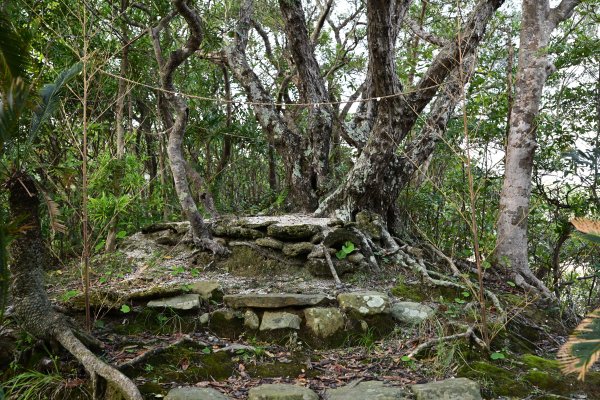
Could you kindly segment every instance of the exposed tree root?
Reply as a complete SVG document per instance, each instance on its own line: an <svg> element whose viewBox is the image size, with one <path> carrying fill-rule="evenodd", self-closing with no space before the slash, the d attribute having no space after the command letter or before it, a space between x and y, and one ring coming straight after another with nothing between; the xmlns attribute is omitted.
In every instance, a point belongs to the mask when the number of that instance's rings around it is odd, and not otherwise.
<svg viewBox="0 0 600 400"><path fill-rule="evenodd" d="M531 291L535 293L539 293L541 297L542 297L553 302L557 300L555 295L546 287L544 283L540 280L529 270L522 271L515 271L515 284L520 287L527 291Z"/></svg>
<svg viewBox="0 0 600 400"><path fill-rule="evenodd" d="M140 364L144 362L151 357L163 353L168 350L178 346L185 343L191 343L204 345L207 346L210 344L199 341L193 339L186 335L173 342L166 345L160 346L155 347L143 353L124 363L119 365L118 369L122 370L129 367L133 367Z"/></svg>
<svg viewBox="0 0 600 400"><path fill-rule="evenodd" d="M340 286L343 284L342 283L339 277L331 259L331 257L327 248L327 247L322 244L321 243L321 248L332 275L336 283L336 285Z"/></svg>
<svg viewBox="0 0 600 400"><path fill-rule="evenodd" d="M10 193L9 199L11 219L21 221L22 233L15 238L10 245L11 265L10 263L12 302L14 309L14 318L23 329L37 338L45 340L56 340L77 359L90 374L93 382L95 399L105 395L97 389L105 387L104 382L109 390L118 390L126 400L141 400L142 396L133 382L119 371L104 362L90 351L74 333L67 318L62 314L55 311L47 296L43 278L43 265L47 257L42 237L38 211L39 202L37 189L31 177L25 174L17 174L6 183ZM86 342L97 346L99 343L86 334L78 335Z"/></svg>
<svg viewBox="0 0 600 400"><path fill-rule="evenodd" d="M466 332L442 337L438 337L427 341L420 344L407 355L408 357L413 358L421 352L426 349L432 347L441 343L463 338L470 338L483 349L487 349L487 347L483 340L478 337L474 332L474 327L468 327Z"/></svg>
<svg viewBox="0 0 600 400"><path fill-rule="evenodd" d="M365 256L370 267L374 271L381 271L373 250L378 248L365 234L355 227L351 227L350 231L357 236L360 240L360 248L362 252Z"/></svg>
<svg viewBox="0 0 600 400"><path fill-rule="evenodd" d="M143 398L135 384L131 380L118 370L104 362L90 351L73 333L71 329L64 327L55 330L54 336L61 345L67 350L81 363L92 378L93 382L97 381L98 376L103 378L109 385L113 385L127 400L142 400ZM94 398L101 398L105 395L96 389L99 385L94 385Z"/></svg>

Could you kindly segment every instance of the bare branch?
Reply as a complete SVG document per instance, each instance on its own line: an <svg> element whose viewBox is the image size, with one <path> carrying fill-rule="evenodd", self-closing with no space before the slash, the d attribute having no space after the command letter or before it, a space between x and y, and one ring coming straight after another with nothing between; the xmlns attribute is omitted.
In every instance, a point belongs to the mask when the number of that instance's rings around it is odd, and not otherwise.
<svg viewBox="0 0 600 400"><path fill-rule="evenodd" d="M581 0L562 0L560 4L554 8L550 10L548 19L551 25L551 30L554 30L558 24L567 19L572 15L576 6L581 3Z"/></svg>
<svg viewBox="0 0 600 400"><path fill-rule="evenodd" d="M409 18L405 18L404 23L412 31L420 38L434 45L442 47L448 44L447 40L432 34L426 31L415 21Z"/></svg>

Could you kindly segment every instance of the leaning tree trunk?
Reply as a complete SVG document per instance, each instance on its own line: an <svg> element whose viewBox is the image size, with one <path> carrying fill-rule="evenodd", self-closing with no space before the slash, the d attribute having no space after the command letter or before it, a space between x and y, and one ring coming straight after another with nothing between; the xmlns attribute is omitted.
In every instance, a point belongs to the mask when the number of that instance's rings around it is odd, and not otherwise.
<svg viewBox="0 0 600 400"><path fill-rule="evenodd" d="M188 119L189 112L186 101L176 93L173 78L176 69L198 50L203 37L201 20L194 10L183 0L174 0L174 5L178 13L183 16L191 32L184 47L170 53L169 59L164 62L158 36L160 29L156 28L150 28L155 53L160 69L160 78L163 91L159 95L159 110L165 126L169 130L168 138L167 151L175 188L182 210L190 224L193 237L196 244L217 254L225 254L228 250L213 240L209 228L204 222L191 193L186 172L186 163L183 152L183 140Z"/></svg>
<svg viewBox="0 0 600 400"><path fill-rule="evenodd" d="M112 388L116 388L127 399L141 400L142 396L137 388L129 378L94 355L77 337L65 316L55 311L50 302L44 287L43 264L47 258L42 236L38 210L39 206L38 191L31 177L23 173L15 173L6 184L9 194L9 204L11 219L19 222L21 227L19 235L11 242L9 250L11 258L10 265L12 303L14 307L14 317L21 328L37 338L44 340L56 340L80 361L95 383L99 383L98 378L104 379Z"/></svg>
<svg viewBox="0 0 600 400"><path fill-rule="evenodd" d="M545 81L554 68L546 51L552 32L559 23L570 16L579 0L564 0L555 9L550 9L548 1L524 0L522 6L522 22L514 101L510 117L510 127L506 152L504 180L500 198L495 256L496 262L511 271L517 284L523 288L535 290L548 299L554 297L548 288L530 270L528 260L527 221L529 213L533 162L536 144L536 121L539 111L539 106Z"/></svg>

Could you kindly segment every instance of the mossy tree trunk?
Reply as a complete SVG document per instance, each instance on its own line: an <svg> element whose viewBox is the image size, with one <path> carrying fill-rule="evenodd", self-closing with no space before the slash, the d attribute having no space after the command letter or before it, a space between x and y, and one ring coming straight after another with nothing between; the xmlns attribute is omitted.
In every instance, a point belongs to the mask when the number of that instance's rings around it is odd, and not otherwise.
<svg viewBox="0 0 600 400"><path fill-rule="evenodd" d="M102 382L108 383L109 387L117 389L126 399L141 400L142 396L131 380L114 368L105 363L92 353L78 338L66 317L54 310L44 287L43 265L48 258L42 236L39 215L39 201L38 190L32 178L24 173L17 172L13 174L5 185L9 192L9 203L11 220L19 222L20 230L9 246L12 302L14 309L14 317L22 329L39 339L57 341L80 361L98 387L106 387ZM95 391L95 399L105 396ZM77 335L84 338L84 333Z"/></svg>

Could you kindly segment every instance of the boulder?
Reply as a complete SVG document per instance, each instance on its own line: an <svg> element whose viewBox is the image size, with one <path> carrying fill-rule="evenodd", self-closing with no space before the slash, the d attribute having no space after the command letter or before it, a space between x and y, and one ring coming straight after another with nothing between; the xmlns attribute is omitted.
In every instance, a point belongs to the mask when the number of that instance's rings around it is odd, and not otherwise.
<svg viewBox="0 0 600 400"><path fill-rule="evenodd" d="M147 307L152 308L168 308L176 310L187 310L198 309L200 305L199 295L191 293L192 294L185 294L169 298L165 298L161 299L153 300L147 303Z"/></svg>
<svg viewBox="0 0 600 400"><path fill-rule="evenodd" d="M316 307L314 308L309 308L304 310L304 314L307 326L316 337L326 338L333 335L344 328L344 317L342 313L339 309L331 307L328 308Z"/></svg>
<svg viewBox="0 0 600 400"><path fill-rule="evenodd" d="M279 250L283 249L284 245L284 243L276 239L269 237L263 237L265 238L260 238L255 240L255 243L260 246L269 248L277 250Z"/></svg>
<svg viewBox="0 0 600 400"><path fill-rule="evenodd" d="M383 314L389 313L390 307L389 297L384 293L372 291L361 291L357 292L342 293L338 295L337 299L341 308L346 311L355 312L363 316Z"/></svg>
<svg viewBox="0 0 600 400"><path fill-rule="evenodd" d="M312 243L308 242L299 242L297 243L287 243L283 246L282 251L284 255L291 257L296 257L300 255L312 253L314 247L315 247Z"/></svg>
<svg viewBox="0 0 600 400"><path fill-rule="evenodd" d="M481 400L480 387L479 383L466 378L456 378L436 382L432 382L424 384L411 385L411 388L416 397L416 400L436 400L440 399L453 400Z"/></svg>
<svg viewBox="0 0 600 400"><path fill-rule="evenodd" d="M284 312L273 312L267 311L263 314L262 321L260 327L260 331L269 331L281 329L300 329L301 319L298 315L290 313Z"/></svg>
<svg viewBox="0 0 600 400"><path fill-rule="evenodd" d="M308 388L299 386L282 384L264 384L250 389L248 400L318 400L319 398L317 394Z"/></svg>
<svg viewBox="0 0 600 400"><path fill-rule="evenodd" d="M361 382L356 385L350 384L346 386L326 391L326 398L330 400L366 399L371 400L395 400L408 399L410 398L408 394L404 389L387 385L380 381L368 381L366 382Z"/></svg>
<svg viewBox="0 0 600 400"><path fill-rule="evenodd" d="M199 295L201 299L207 301L211 300L218 301L222 301L223 294L220 283L217 281L208 280L210 281L201 281L195 282L190 285L190 289L191 293Z"/></svg>
<svg viewBox="0 0 600 400"><path fill-rule="evenodd" d="M421 303L411 302L397 302L392 305L391 309L391 313L394 318L395 319L400 322L412 325L418 324L430 318L435 314L435 310L428 306Z"/></svg>
<svg viewBox="0 0 600 400"><path fill-rule="evenodd" d="M247 310L244 314L244 325L245 327L250 329L255 330L259 329L260 323L260 321L258 315L254 312L250 310Z"/></svg>
<svg viewBox="0 0 600 400"><path fill-rule="evenodd" d="M347 257L348 261L355 264L360 264L365 260L365 256L362 253L358 252L354 252Z"/></svg>
<svg viewBox="0 0 600 400"><path fill-rule="evenodd" d="M279 224L273 224L268 226L267 231L268 235L277 239L294 241L301 240L309 240L316 234L321 231L321 227L319 225L305 224L293 224L289 225Z"/></svg>
<svg viewBox="0 0 600 400"><path fill-rule="evenodd" d="M175 388L169 391L164 400L229 400L229 397L226 396L214 389L208 388L186 387L179 388Z"/></svg>
<svg viewBox="0 0 600 400"><path fill-rule="evenodd" d="M234 308L279 308L299 306L314 306L326 303L328 300L326 294L304 294L283 293L279 294L248 294L226 295L222 299L227 306Z"/></svg>

